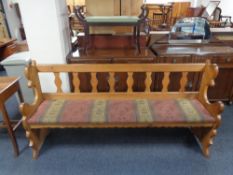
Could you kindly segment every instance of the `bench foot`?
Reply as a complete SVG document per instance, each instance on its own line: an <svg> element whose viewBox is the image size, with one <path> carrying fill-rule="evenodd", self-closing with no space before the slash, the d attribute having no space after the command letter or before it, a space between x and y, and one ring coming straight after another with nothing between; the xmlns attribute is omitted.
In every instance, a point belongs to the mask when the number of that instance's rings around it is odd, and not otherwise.
<svg viewBox="0 0 233 175"><path fill-rule="evenodd" d="M213 127L209 128L191 128L191 130L195 136L196 136L199 141L204 156L209 157L209 149L210 147L213 143L213 139L216 135L217 134L217 130L216 127Z"/></svg>
<svg viewBox="0 0 233 175"><path fill-rule="evenodd" d="M49 132L48 133L48 129L40 129L38 130L30 130L26 131L26 135L29 140L29 146L32 147L32 153L33 159L37 159L39 155L39 152Z"/></svg>

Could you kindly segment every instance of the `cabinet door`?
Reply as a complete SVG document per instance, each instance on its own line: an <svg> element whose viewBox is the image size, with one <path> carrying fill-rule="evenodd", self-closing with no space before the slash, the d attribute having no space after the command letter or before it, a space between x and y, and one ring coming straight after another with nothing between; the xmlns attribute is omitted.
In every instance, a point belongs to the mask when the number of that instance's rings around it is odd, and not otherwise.
<svg viewBox="0 0 233 175"><path fill-rule="evenodd" d="M209 87L208 92L208 96L209 100L214 101L219 100L226 101L230 101L232 100L232 96L233 76L233 55L229 55L225 54L227 55L219 55L196 57L195 59L196 61L194 62L206 62L207 59L211 60L211 63L215 63L218 65L219 71L217 76L215 80L215 86L211 87ZM199 76L199 83L200 85L201 77L201 76Z"/></svg>
<svg viewBox="0 0 233 175"><path fill-rule="evenodd" d="M0 11L1 9L0 18L0 36L1 40L3 38L9 38L9 33L8 33L5 21L5 14L2 13L2 8L4 7L1 7L1 2L0 5Z"/></svg>
<svg viewBox="0 0 233 175"><path fill-rule="evenodd" d="M141 9L140 7L142 6L143 2L142 0L121 0L121 15L130 16L137 16L141 13Z"/></svg>
<svg viewBox="0 0 233 175"><path fill-rule="evenodd" d="M115 12L114 4L114 0L86 0L86 3L87 15L92 16L114 16L114 10Z"/></svg>
<svg viewBox="0 0 233 175"><path fill-rule="evenodd" d="M16 46L16 44L14 43L11 44L4 47L0 48L0 61L11 55L15 53L17 49Z"/></svg>
<svg viewBox="0 0 233 175"><path fill-rule="evenodd" d="M218 75L215 80L215 85L214 87L210 87L208 91L208 97L212 100L213 100L232 101L231 97L233 82L233 56L228 55L224 56L224 55L222 56L213 56L213 57L211 62L217 64L219 68L219 72Z"/></svg>

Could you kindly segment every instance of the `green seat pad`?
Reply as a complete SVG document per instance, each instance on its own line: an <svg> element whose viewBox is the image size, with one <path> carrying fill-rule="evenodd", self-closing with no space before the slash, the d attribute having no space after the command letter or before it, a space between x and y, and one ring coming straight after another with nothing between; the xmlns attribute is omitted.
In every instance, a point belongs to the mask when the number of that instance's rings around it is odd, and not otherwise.
<svg viewBox="0 0 233 175"><path fill-rule="evenodd" d="M111 23L109 24L114 23L134 23L138 22L139 18L136 16L90 16L85 18L88 23Z"/></svg>

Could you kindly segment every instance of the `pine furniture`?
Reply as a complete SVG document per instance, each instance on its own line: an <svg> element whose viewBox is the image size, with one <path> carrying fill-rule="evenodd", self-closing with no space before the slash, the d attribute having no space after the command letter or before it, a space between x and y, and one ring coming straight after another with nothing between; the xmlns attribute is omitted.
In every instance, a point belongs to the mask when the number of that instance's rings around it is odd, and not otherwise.
<svg viewBox="0 0 233 175"><path fill-rule="evenodd" d="M209 148L213 141L213 138L216 134L221 121L220 115L223 110L223 105L221 102L209 103L207 96L208 87L214 85L214 79L217 75L218 69L215 64L206 63L194 64L97 64L79 64L57 65L37 65L34 60L26 69L26 76L28 79L28 85L35 90L35 100L33 104L22 103L20 107L23 117L23 124L33 152L33 158L36 159L50 128L58 128L62 129L69 128L136 128L155 127L174 128L181 127L190 128L200 143L204 156L209 156ZM54 83L57 89L56 92L46 93L42 92L39 77L40 73L50 73L54 74ZM198 72L202 74L201 84L199 89L195 92L186 91L187 77L190 72ZM63 92L62 87L62 81L59 74L65 72L72 74L73 76L72 82L74 86L74 92ZM128 74L126 80L127 87L127 91L115 91L115 85L116 81L115 74L125 72ZM133 91L134 79L133 80L134 73L145 72L147 76L140 83L145 85L144 92L137 92ZM80 92L80 86L82 83L79 78L79 74L89 72L91 75L90 82L91 86L91 92ZM162 89L159 93L151 91L152 80L151 78L153 74L161 73L165 74L162 80ZM97 75L99 72L108 74L108 92L99 92ZM180 79L176 81L180 88L175 92L168 91L171 72L181 72L182 75Z"/></svg>
<svg viewBox="0 0 233 175"><path fill-rule="evenodd" d="M18 156L19 154L18 144L17 143L14 132L15 130L19 125L22 121L17 121L16 125L13 127L12 128L12 123L8 115L8 113L6 108L5 103L11 96L17 92L20 102L23 102L23 98L22 93L20 89L19 82L19 78L17 77L0 77L0 110L2 113L3 118L3 122L0 126L1 127L7 128L9 136L10 136L12 144L13 144L14 152L15 156Z"/></svg>
<svg viewBox="0 0 233 175"><path fill-rule="evenodd" d="M4 38L0 39L0 61L4 60L5 58L9 56L15 52L16 52L16 45L15 43L16 39L13 39Z"/></svg>

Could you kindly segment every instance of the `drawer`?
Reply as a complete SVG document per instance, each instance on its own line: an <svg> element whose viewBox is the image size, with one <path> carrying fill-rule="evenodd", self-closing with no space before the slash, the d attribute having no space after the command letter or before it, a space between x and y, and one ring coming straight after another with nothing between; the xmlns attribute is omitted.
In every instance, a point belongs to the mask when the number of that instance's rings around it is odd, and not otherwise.
<svg viewBox="0 0 233 175"><path fill-rule="evenodd" d="M212 56L212 58L210 58L212 63L217 63L215 64L224 63L233 63L233 55L223 55L219 56Z"/></svg>
<svg viewBox="0 0 233 175"><path fill-rule="evenodd" d="M173 64L180 63L192 63L193 61L192 62L192 57L190 56L170 56L172 57L168 56L170 57L159 57L158 59L160 64L161 63L175 63Z"/></svg>
<svg viewBox="0 0 233 175"><path fill-rule="evenodd" d="M2 52L1 57L5 58L15 53L16 51L16 44L12 44L8 46L3 49Z"/></svg>
<svg viewBox="0 0 233 175"><path fill-rule="evenodd" d="M224 59L225 63L233 63L233 57L232 56L230 57L231 56L227 57L227 55Z"/></svg>
<svg viewBox="0 0 233 175"><path fill-rule="evenodd" d="M154 58L152 57L145 57L147 58L143 57L136 57L134 58L114 58L112 59L112 63L152 63L154 62Z"/></svg>

